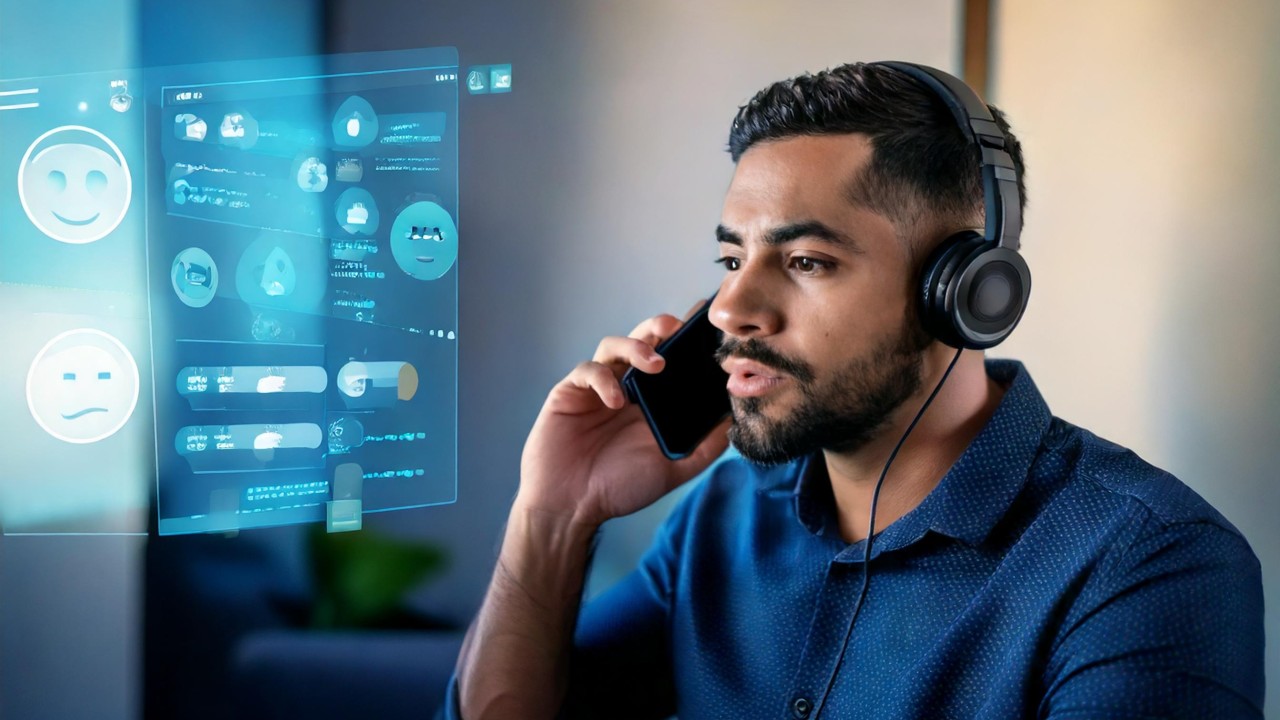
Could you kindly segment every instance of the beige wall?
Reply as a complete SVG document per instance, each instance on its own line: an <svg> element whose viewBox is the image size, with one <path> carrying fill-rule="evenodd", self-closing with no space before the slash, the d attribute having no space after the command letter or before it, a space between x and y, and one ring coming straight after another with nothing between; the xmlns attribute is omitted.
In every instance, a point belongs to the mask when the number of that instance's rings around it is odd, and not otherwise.
<svg viewBox="0 0 1280 720"><path fill-rule="evenodd" d="M1129 447L1176 474L1208 499L1245 533L1262 562L1268 607L1270 718L1280 713L1276 656L1280 649L1280 524L1274 519L1280 500L1276 471L1280 462L1280 201L1280 122L1280 53L1273 39L1280 34L1280 4L1258 0L1231 0L1212 4L1190 0L1090 0L1066 3L1008 0L998 5L992 101L1006 109L1026 148L1030 205L1024 240L1036 287L1023 326L997 354L1024 358L1057 414Z"/></svg>

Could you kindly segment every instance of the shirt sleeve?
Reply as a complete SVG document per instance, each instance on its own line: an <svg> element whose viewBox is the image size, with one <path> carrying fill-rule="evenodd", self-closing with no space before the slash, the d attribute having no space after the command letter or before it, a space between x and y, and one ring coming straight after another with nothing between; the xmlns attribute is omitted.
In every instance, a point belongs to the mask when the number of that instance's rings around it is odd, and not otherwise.
<svg viewBox="0 0 1280 720"><path fill-rule="evenodd" d="M676 508L659 529L653 542L635 569L616 585L585 604L579 617L571 666L571 682L562 718L668 718L676 712L676 706L670 638L670 619L674 602L682 538L698 491L696 487Z"/></svg>
<svg viewBox="0 0 1280 720"><path fill-rule="evenodd" d="M462 720L460 705L460 701L458 695L458 684L456 672L450 679L446 692L446 696L443 704L437 711L433 720Z"/></svg>
<svg viewBox="0 0 1280 720"><path fill-rule="evenodd" d="M1236 533L1208 521L1146 528L1109 568L1100 568L1097 587L1085 586L1050 657L1040 717L1052 720L1084 718L1263 718L1263 602L1260 564L1245 540Z"/></svg>

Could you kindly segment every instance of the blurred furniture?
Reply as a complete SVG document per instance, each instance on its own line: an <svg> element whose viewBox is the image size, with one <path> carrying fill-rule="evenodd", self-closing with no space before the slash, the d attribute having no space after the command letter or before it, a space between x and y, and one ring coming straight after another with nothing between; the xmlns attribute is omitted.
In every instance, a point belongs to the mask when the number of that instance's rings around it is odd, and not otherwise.
<svg viewBox="0 0 1280 720"><path fill-rule="evenodd" d="M450 623L406 608L384 617L377 629L311 630L320 598L334 596L317 585L305 528L272 528L232 537L201 535L150 538L147 544L145 582L144 716L149 719L278 718L338 719L375 718L382 720L431 717L441 703L461 645L462 632ZM366 569L378 566L364 558L359 564ZM385 547L376 543L372 548L385 553Z"/></svg>
<svg viewBox="0 0 1280 720"><path fill-rule="evenodd" d="M428 718L441 706L464 634L456 632L362 631L354 632L305 632L284 630L257 632L246 637L238 644L232 663L231 686L235 710L232 716L248 720L304 717L308 720L366 718Z"/></svg>

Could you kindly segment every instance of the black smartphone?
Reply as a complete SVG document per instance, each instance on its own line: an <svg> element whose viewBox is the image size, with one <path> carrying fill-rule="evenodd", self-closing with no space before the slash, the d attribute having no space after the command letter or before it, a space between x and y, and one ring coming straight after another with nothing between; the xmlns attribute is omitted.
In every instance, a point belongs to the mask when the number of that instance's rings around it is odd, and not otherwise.
<svg viewBox="0 0 1280 720"><path fill-rule="evenodd" d="M717 363L715 356L721 342L721 332L709 322L709 301L675 333L655 349L667 362L658 374L648 374L633 368L624 373L622 385L629 398L641 409L662 451L668 458L679 459L688 456L732 410L727 389L728 374Z"/></svg>

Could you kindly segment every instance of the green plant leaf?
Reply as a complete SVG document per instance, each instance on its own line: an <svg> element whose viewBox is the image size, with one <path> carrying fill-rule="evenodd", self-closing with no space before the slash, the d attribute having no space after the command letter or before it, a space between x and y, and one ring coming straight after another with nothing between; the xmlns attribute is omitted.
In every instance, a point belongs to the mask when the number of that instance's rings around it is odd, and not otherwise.
<svg viewBox="0 0 1280 720"><path fill-rule="evenodd" d="M391 616L402 607L406 594L424 581L443 572L447 565L447 554L442 548L411 543L380 535L367 529L349 533L327 533L322 524L311 528L309 543L316 598L312 620L313 626L325 628L360 628L377 626L380 620Z"/></svg>

